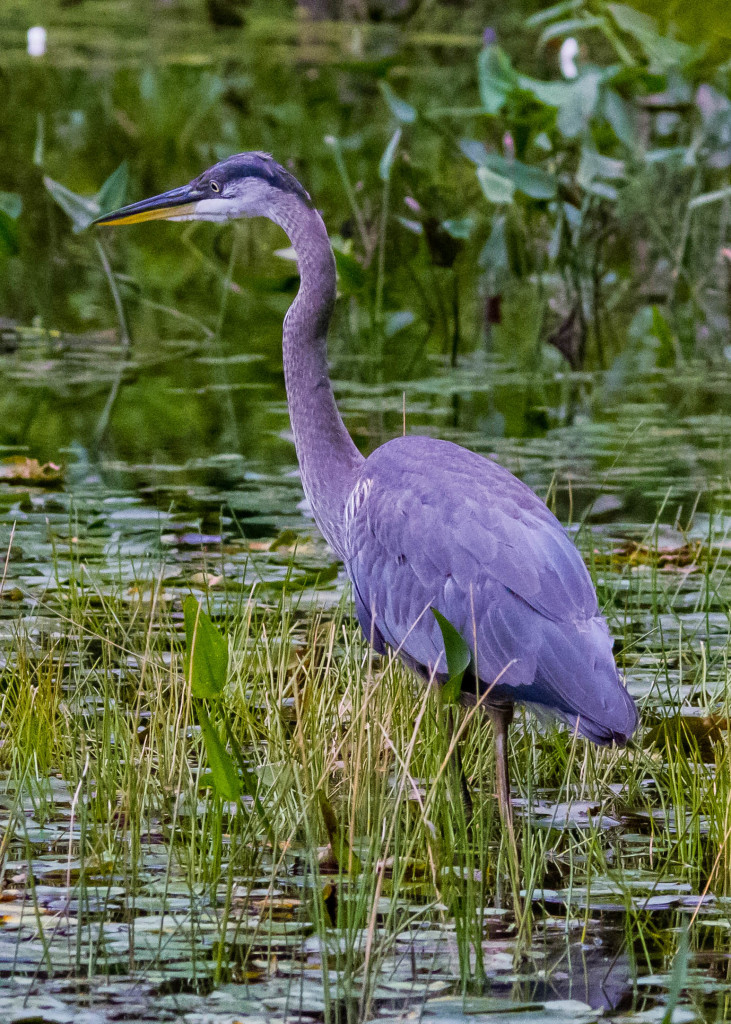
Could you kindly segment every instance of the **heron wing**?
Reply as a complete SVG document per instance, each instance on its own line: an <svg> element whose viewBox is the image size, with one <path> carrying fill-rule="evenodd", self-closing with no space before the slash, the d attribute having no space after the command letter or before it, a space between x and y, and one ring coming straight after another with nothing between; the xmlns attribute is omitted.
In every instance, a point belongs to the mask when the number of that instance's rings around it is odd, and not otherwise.
<svg viewBox="0 0 731 1024"><path fill-rule="evenodd" d="M613 662L609 633L599 613L595 592L582 558L560 524L533 491L498 464L448 442L408 436L387 443L367 458L346 509L346 567L353 584L357 614L364 632L380 651L388 644L422 674L445 674L442 636L430 608L437 608L463 636L472 648L477 677L499 697L544 704L571 720L581 713L590 718L593 704L602 721L628 703Z"/></svg>

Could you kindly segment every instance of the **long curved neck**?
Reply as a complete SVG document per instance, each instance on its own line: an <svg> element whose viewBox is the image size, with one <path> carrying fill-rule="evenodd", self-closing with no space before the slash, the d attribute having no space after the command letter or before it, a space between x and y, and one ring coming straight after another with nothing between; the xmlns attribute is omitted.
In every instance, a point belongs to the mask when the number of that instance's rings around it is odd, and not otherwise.
<svg viewBox="0 0 731 1024"><path fill-rule="evenodd" d="M285 318L283 332L283 359L288 405L304 490L319 528L330 545L341 557L345 557L344 517L345 503L355 483L357 473L364 460L346 429L336 405L328 372L326 339L336 296L335 262L324 222L318 213L295 195L282 195L272 218L287 232L296 253L300 275L300 289Z"/></svg>

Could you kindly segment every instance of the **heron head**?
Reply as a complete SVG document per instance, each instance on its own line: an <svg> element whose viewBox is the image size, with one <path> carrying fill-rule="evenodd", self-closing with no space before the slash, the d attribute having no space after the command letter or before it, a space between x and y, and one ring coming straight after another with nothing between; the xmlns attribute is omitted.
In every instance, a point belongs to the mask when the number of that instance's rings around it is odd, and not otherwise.
<svg viewBox="0 0 731 1024"><path fill-rule="evenodd" d="M311 205L310 197L295 177L266 153L248 152L232 156L216 164L186 185L127 206L98 218L94 223L98 225L117 225L132 224L150 220L172 220L176 221L203 220L218 222L244 217L271 216L282 196L288 194L296 196L307 205Z"/></svg>

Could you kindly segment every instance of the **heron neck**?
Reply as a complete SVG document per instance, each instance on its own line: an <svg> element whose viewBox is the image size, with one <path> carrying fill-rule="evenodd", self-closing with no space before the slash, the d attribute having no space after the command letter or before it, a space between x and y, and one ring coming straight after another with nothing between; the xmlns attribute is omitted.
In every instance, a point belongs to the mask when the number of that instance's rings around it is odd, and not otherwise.
<svg viewBox="0 0 731 1024"><path fill-rule="evenodd" d="M330 545L340 556L344 557L344 513L346 500L354 485L357 472L363 460L345 427L336 405L329 376L326 339L336 296L335 261L325 226L321 216L296 196L283 196L275 219L287 233L295 250L300 274L300 289L284 320L283 337L283 360L288 406L304 490L319 528Z"/></svg>

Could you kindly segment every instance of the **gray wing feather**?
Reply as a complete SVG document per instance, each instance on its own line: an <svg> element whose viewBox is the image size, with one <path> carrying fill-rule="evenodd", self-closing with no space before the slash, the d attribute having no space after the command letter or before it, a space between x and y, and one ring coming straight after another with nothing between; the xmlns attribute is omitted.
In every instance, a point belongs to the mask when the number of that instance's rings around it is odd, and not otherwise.
<svg viewBox="0 0 731 1024"><path fill-rule="evenodd" d="M636 724L636 709L618 678L606 625L599 613L594 588L579 553L544 503L524 484L494 462L452 444L427 438L398 438L379 448L364 462L359 481L361 500L350 505L346 519L346 568L354 586L356 609L363 631L380 651L388 645L424 675L446 672L441 634L430 608L435 606L455 627L472 647L477 676L483 688L492 686L496 700L513 699L545 705L572 722L580 715L580 730L600 743L628 737Z"/></svg>

